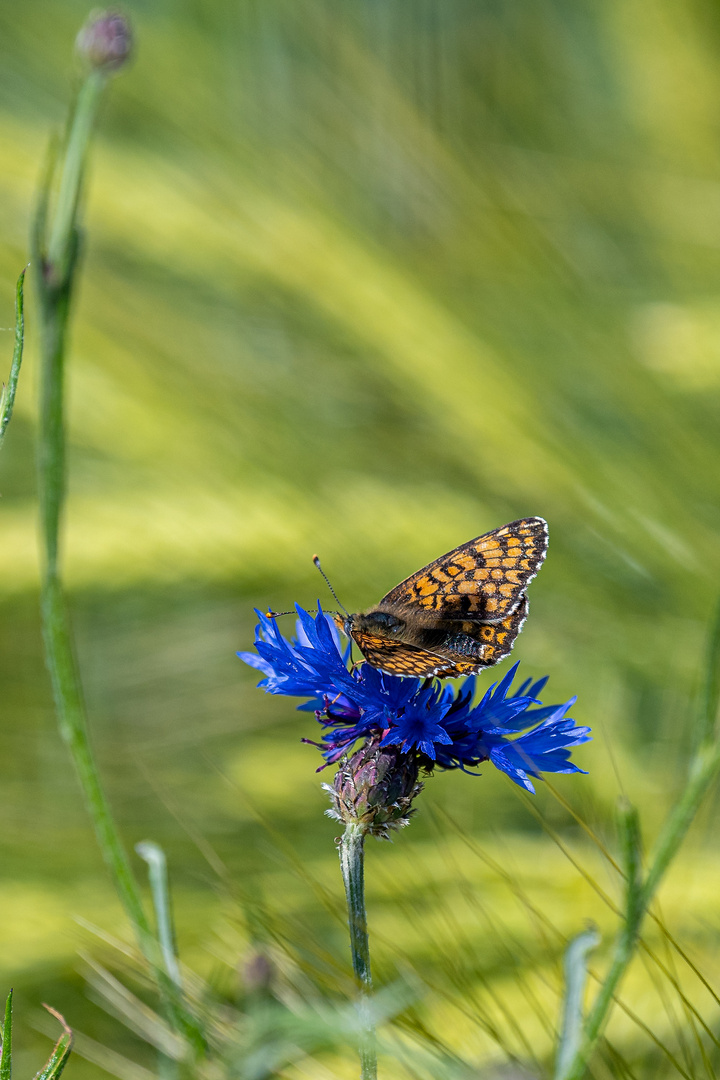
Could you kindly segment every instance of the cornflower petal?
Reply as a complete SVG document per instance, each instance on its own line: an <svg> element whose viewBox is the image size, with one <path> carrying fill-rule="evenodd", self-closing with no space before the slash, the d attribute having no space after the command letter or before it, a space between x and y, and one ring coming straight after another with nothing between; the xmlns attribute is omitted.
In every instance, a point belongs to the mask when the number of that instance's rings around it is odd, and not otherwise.
<svg viewBox="0 0 720 1080"><path fill-rule="evenodd" d="M347 755L358 740L378 739L380 747L399 746L402 753L431 768L471 770L487 760L524 788L534 792L533 780L545 772L583 772L570 759L570 747L589 741L589 728L577 726L567 714L576 698L563 704L544 706L538 698L548 679L526 680L513 692L512 687L519 664L513 665L498 682L490 686L476 706L471 705L477 680L472 675L457 689L434 680L393 676L365 663L350 666L352 645L343 651L336 627L319 605L315 615L297 606L297 638L291 642L282 636L277 621L259 612L254 653L244 652L237 655L264 676L259 685L271 693L308 698L297 708L314 712L323 729L319 746L328 765Z"/></svg>
<svg viewBox="0 0 720 1080"><path fill-rule="evenodd" d="M397 715L392 726L381 742L380 746L399 745L406 754L416 749L432 760L436 760L435 744L452 744L452 737L441 724L452 703L436 684L420 691L414 700L407 704L401 715Z"/></svg>

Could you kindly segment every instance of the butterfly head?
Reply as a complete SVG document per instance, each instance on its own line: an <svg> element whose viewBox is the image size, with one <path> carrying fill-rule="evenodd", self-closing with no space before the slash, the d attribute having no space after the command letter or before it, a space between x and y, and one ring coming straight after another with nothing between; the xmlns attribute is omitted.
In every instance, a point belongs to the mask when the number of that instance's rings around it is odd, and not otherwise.
<svg viewBox="0 0 720 1080"><path fill-rule="evenodd" d="M384 638L400 638L406 627L406 621L391 613L374 610L367 613L349 615L344 621L343 629L348 637L352 636L352 632L355 631Z"/></svg>

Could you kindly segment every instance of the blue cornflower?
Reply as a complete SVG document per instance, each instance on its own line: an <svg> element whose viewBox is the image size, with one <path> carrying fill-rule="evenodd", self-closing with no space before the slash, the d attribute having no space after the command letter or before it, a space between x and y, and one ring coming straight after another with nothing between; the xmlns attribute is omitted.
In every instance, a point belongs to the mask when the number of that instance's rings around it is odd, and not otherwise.
<svg viewBox="0 0 720 1080"><path fill-rule="evenodd" d="M401 677L379 671L367 662L349 667L350 647L343 653L336 628L319 606L315 618L298 606L297 638L290 642L281 635L277 621L259 612L254 652L240 652L239 657L265 675L259 684L270 693L309 698L299 709L314 711L323 729L319 746L328 765L346 756L358 740L369 741L380 749L389 748L425 768L472 769L487 760L528 791L535 792L530 777L540 778L542 772L584 772L570 760L570 748L590 740L589 728L578 726L567 714L576 698L559 705L543 706L538 697L548 679L524 682L514 693L510 690L519 664L515 664L500 681L489 688L478 704L472 706L476 677L469 677L457 690L436 680Z"/></svg>

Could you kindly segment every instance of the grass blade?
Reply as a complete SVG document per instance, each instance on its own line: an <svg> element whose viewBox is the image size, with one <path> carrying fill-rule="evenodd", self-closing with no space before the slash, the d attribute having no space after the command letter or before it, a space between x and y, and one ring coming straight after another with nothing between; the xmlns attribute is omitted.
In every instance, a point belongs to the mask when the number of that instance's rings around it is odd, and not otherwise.
<svg viewBox="0 0 720 1080"><path fill-rule="evenodd" d="M600 943L600 936L596 928L592 927L575 937L567 948L564 959L565 991L561 1032L554 1076L556 1080L565 1080L569 1066L575 1057L581 1045L583 1030L583 1004L585 988L587 980L587 955Z"/></svg>
<svg viewBox="0 0 720 1080"><path fill-rule="evenodd" d="M712 738L715 728L720 700L720 603L718 603L708 642L706 658L706 668L700 704L700 710L698 718L698 743L701 745Z"/></svg>
<svg viewBox="0 0 720 1080"><path fill-rule="evenodd" d="M0 1052L0 1080L11 1080L12 1072L12 1012L13 990L11 989L6 1000L4 1020L2 1031L2 1048Z"/></svg>
<svg viewBox="0 0 720 1080"><path fill-rule="evenodd" d="M24 280L27 267L25 267L19 276L16 287L16 316L14 350L10 373L7 385L3 385L0 397L0 448L12 415L20 370L22 362L24 342Z"/></svg>
<svg viewBox="0 0 720 1080"><path fill-rule="evenodd" d="M62 1073L71 1053L73 1045L73 1033L62 1015L50 1006L44 1003L44 1008L57 1019L63 1028L63 1032L58 1039L45 1066L36 1074L35 1080L57 1080Z"/></svg>
<svg viewBox="0 0 720 1080"><path fill-rule="evenodd" d="M157 926L158 940L167 974L177 987L181 988L181 977L178 963L171 907L166 858L162 849L154 842L146 841L137 844L135 849L137 853L147 864Z"/></svg>

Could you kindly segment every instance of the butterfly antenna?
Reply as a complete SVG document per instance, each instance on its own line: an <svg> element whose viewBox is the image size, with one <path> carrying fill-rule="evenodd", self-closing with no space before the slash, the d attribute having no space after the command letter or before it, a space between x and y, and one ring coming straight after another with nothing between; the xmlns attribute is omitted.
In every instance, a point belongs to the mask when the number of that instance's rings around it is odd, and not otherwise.
<svg viewBox="0 0 720 1080"><path fill-rule="evenodd" d="M337 596L333 587L321 566L319 556L315 554L312 561L323 577L335 600L344 613L349 616L349 613Z"/></svg>
<svg viewBox="0 0 720 1080"><path fill-rule="evenodd" d="M287 615L297 615L297 609L292 610L292 611L276 612L271 609L264 613L266 618L275 619ZM314 617L314 612L303 609L308 614ZM323 609L323 613L326 614L333 615L333 612L328 612Z"/></svg>

